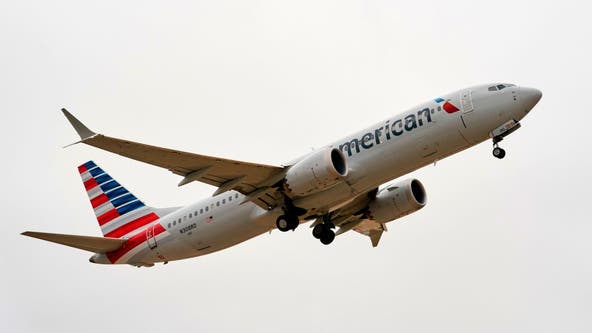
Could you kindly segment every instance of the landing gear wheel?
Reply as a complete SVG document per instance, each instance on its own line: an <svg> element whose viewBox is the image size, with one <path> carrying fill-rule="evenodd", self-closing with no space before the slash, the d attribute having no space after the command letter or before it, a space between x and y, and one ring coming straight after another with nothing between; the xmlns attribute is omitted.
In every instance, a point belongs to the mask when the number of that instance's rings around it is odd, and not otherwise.
<svg viewBox="0 0 592 333"><path fill-rule="evenodd" d="M322 228L324 229L322 235L321 233L320 239L321 243L325 245L328 245L332 243L335 237L335 234L331 229L327 228Z"/></svg>
<svg viewBox="0 0 592 333"><path fill-rule="evenodd" d="M299 221L298 217L289 215L287 217L288 222L288 226L289 230L295 230L299 225Z"/></svg>
<svg viewBox="0 0 592 333"><path fill-rule="evenodd" d="M503 159L504 158L506 154L505 150L499 147L494 147L493 152L493 156L499 159Z"/></svg>
<svg viewBox="0 0 592 333"><path fill-rule="evenodd" d="M277 229L283 232L290 230L290 225L288 217L286 215L282 215L278 217L276 221L276 225Z"/></svg>
<svg viewBox="0 0 592 333"><path fill-rule="evenodd" d="M282 215L278 217L276 221L276 225L277 229L283 232L296 229L297 228L299 224L299 220L296 216L286 215Z"/></svg>
<svg viewBox="0 0 592 333"><path fill-rule="evenodd" d="M320 239L322 235L325 228L323 224L317 224L313 229L312 234L314 238L319 239Z"/></svg>

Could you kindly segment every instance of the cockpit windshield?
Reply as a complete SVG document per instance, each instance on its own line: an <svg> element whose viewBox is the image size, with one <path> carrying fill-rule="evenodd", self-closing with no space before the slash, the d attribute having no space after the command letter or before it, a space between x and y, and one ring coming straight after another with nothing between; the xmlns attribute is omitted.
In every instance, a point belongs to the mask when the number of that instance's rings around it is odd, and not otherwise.
<svg viewBox="0 0 592 333"><path fill-rule="evenodd" d="M513 84L497 84L499 85L490 86L488 89L488 91L497 91L502 90L509 87L515 87L515 85Z"/></svg>

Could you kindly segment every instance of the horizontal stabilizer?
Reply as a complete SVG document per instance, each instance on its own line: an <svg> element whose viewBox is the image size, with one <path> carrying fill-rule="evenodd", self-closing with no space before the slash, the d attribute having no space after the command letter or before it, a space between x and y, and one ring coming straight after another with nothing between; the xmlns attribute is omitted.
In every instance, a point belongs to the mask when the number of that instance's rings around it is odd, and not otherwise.
<svg viewBox="0 0 592 333"><path fill-rule="evenodd" d="M48 241L84 250L96 253L106 253L114 251L122 247L126 240L126 239L99 237L85 236L62 234L47 233L27 231L22 233L23 235Z"/></svg>

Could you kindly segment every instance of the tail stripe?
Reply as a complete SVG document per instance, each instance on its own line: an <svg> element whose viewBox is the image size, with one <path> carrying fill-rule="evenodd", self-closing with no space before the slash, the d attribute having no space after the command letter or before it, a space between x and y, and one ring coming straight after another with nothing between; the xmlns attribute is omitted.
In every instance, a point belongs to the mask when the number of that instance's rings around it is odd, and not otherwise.
<svg viewBox="0 0 592 333"><path fill-rule="evenodd" d="M94 209L95 215L95 216L99 216L102 215L108 211L109 211L115 208L113 206L110 202L107 202L102 205L101 205Z"/></svg>
<svg viewBox="0 0 592 333"><path fill-rule="evenodd" d="M85 189L88 191L89 190L94 188L98 185L94 178L90 178L90 179L84 182Z"/></svg>
<svg viewBox="0 0 592 333"><path fill-rule="evenodd" d="M105 235L107 237L111 237L118 238L123 236L145 225L158 219L157 215L153 213L148 213L150 214L145 215L126 224L110 232Z"/></svg>
<svg viewBox="0 0 592 333"><path fill-rule="evenodd" d="M98 184L102 184L108 181L112 180L112 178L107 174L103 173L103 174L94 177L96 181Z"/></svg>
<svg viewBox="0 0 592 333"><path fill-rule="evenodd" d="M124 194L129 193L126 189L122 187L118 187L118 188L112 190L106 193L105 193L109 199L113 199L118 197Z"/></svg>
<svg viewBox="0 0 592 333"><path fill-rule="evenodd" d="M140 201L134 201L130 203L123 206L120 206L117 210L120 215L122 215L142 207L145 205Z"/></svg>
<svg viewBox="0 0 592 333"><path fill-rule="evenodd" d="M104 235L111 232L116 229L128 222L139 218L152 212L149 207L145 207L129 213L124 216L120 216L105 224L101 226Z"/></svg>
<svg viewBox="0 0 592 333"><path fill-rule="evenodd" d="M113 252L107 254L108 259L113 263L116 263L118 260L138 246L146 241L146 232L141 232L136 234L129 238L125 244L125 246L120 249ZM159 223L154 224L154 229L153 236L155 237L160 234L166 231Z"/></svg>
<svg viewBox="0 0 592 333"><path fill-rule="evenodd" d="M95 177L96 176L105 173L100 167L96 167L87 171L91 174L91 176Z"/></svg>
<svg viewBox="0 0 592 333"><path fill-rule="evenodd" d="M112 209L101 215L97 217L98 221L101 226L106 223L114 219L115 218L120 216L120 215L116 209Z"/></svg>
<svg viewBox="0 0 592 333"><path fill-rule="evenodd" d="M102 194L100 194L92 199L91 200L91 204L93 208L93 209L109 201L109 197L107 195L100 193Z"/></svg>
<svg viewBox="0 0 592 333"><path fill-rule="evenodd" d="M135 200L137 200L137 198L131 194L129 193L127 193L115 199L112 199L111 202L114 207L118 207Z"/></svg>
<svg viewBox="0 0 592 333"><path fill-rule="evenodd" d="M93 161L89 161L84 164L78 167L79 173L83 174L82 173L87 171L92 168L96 167L96 165Z"/></svg>
<svg viewBox="0 0 592 333"><path fill-rule="evenodd" d="M100 186L104 193L105 192L106 192L117 187L121 186L117 181L113 180L112 181L105 183Z"/></svg>

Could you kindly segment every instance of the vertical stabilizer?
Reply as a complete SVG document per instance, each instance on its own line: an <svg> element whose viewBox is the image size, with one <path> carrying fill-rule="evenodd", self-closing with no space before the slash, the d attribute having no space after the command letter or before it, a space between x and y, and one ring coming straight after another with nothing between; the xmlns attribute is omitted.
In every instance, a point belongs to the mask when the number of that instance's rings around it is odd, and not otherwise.
<svg viewBox="0 0 592 333"><path fill-rule="evenodd" d="M159 218L155 209L147 206L92 161L88 161L78 167L78 169L99 225L104 236L114 238L129 237L145 229Z"/></svg>

